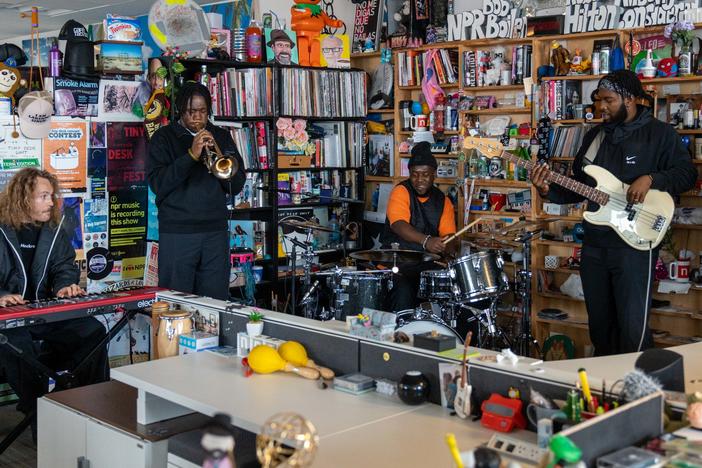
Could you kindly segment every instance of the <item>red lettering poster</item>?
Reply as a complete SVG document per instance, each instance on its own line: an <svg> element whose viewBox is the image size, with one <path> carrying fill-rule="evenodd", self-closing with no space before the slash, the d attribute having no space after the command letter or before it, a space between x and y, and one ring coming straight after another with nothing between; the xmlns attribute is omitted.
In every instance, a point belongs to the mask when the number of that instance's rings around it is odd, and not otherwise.
<svg viewBox="0 0 702 468"><path fill-rule="evenodd" d="M109 122L107 126L107 188L108 192L136 187L147 187L145 174L146 164L146 137L143 122L129 122L115 123Z"/></svg>
<svg viewBox="0 0 702 468"><path fill-rule="evenodd" d="M86 122L72 122L52 121L51 128L48 136L43 141L43 165L44 169L56 175L59 180L62 192L85 192L87 175L87 141L88 137L87 126Z"/></svg>

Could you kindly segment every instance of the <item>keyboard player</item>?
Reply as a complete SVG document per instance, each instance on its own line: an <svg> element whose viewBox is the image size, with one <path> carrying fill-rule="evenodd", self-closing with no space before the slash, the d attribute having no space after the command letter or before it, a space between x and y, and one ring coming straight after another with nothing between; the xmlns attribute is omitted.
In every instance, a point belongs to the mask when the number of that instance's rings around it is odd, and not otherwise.
<svg viewBox="0 0 702 468"><path fill-rule="evenodd" d="M35 168L26 168L17 172L0 195L0 308L55 297L72 297L86 294L78 285L80 274L75 262L75 252L68 237L61 226L62 220L57 200L59 191L58 181L51 173ZM41 341L41 361L54 370L71 369L98 344L106 334L104 325L92 316L43 324L0 330L12 346L33 357L38 357L37 342ZM0 366L4 367L6 379L19 397L18 409L26 414L36 409L36 399L47 392L47 383L5 345L0 345ZM105 346L93 355L92 360L75 376L78 384L82 385L104 381L108 379L107 352Z"/></svg>

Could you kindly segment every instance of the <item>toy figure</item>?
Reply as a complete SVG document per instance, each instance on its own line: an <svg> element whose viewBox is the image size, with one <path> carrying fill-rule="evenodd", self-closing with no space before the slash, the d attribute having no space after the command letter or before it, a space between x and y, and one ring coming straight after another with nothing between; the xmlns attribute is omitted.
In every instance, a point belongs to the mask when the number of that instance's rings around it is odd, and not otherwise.
<svg viewBox="0 0 702 468"><path fill-rule="evenodd" d="M570 69L570 63L571 63L569 51L563 47L558 42L554 40L552 44L551 60L556 72L556 76L562 76L567 75Z"/></svg>
<svg viewBox="0 0 702 468"><path fill-rule="evenodd" d="M580 75L587 73L591 67L591 62L589 58L582 59L582 52L580 48L576 48L573 56L571 60L570 73Z"/></svg>
<svg viewBox="0 0 702 468"><path fill-rule="evenodd" d="M658 67L658 77L676 77L678 72L678 66L676 62L673 58L664 58L659 61Z"/></svg>
<svg viewBox="0 0 702 468"><path fill-rule="evenodd" d="M14 93L20 85L20 81L21 75L18 69L13 68L15 61L10 58L4 63L0 63L0 96L9 97L14 100Z"/></svg>
<svg viewBox="0 0 702 468"><path fill-rule="evenodd" d="M340 28L345 24L341 21L330 17L319 6L319 0L297 0L298 2L291 9L291 29L297 33L298 43L299 65L305 65L320 66L320 33L325 27Z"/></svg>

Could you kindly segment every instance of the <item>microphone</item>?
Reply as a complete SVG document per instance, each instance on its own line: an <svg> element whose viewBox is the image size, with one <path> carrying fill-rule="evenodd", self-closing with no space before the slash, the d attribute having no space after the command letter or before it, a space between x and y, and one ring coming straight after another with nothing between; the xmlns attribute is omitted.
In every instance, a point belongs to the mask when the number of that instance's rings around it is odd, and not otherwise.
<svg viewBox="0 0 702 468"><path fill-rule="evenodd" d="M662 390L662 387L659 381L655 378L645 373L638 369L635 369L624 376L623 383L623 387L621 391L621 396L624 401L629 402Z"/></svg>
<svg viewBox="0 0 702 468"><path fill-rule="evenodd" d="M314 292L318 286L319 284L319 280L315 280L308 292L304 295L300 303L300 305L301 305L305 304Z"/></svg>
<svg viewBox="0 0 702 468"><path fill-rule="evenodd" d="M308 244L304 242L302 242L298 240L293 237L287 237L286 239L295 245L301 248L306 249L308 246Z"/></svg>

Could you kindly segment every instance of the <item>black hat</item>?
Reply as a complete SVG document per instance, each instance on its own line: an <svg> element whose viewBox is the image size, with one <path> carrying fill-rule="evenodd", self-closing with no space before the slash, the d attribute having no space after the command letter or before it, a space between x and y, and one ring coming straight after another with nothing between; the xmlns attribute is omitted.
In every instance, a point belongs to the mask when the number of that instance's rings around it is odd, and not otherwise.
<svg viewBox="0 0 702 468"><path fill-rule="evenodd" d="M292 49L295 45L293 42L283 29L279 29L272 30L270 35L270 39L267 43L268 47L272 47L275 42L281 41L285 41L289 42Z"/></svg>
<svg viewBox="0 0 702 468"><path fill-rule="evenodd" d="M97 75L95 68L94 43L89 41L87 42L67 42L64 56L62 73L67 77L75 79L86 79L95 78Z"/></svg>
<svg viewBox="0 0 702 468"><path fill-rule="evenodd" d="M4 63L9 58L13 58L15 63L15 64L11 66L15 67L22 66L26 64L28 59L26 55L22 49L18 46L9 42L4 44L0 45L0 62Z"/></svg>
<svg viewBox="0 0 702 468"><path fill-rule="evenodd" d="M414 145L411 150L411 157L408 163L408 167L426 165L434 168L435 170L438 166L437 161L431 151L431 144L425 141L423 141Z"/></svg>
<svg viewBox="0 0 702 468"><path fill-rule="evenodd" d="M67 41L70 43L85 42L89 42L88 33L85 26L75 20L71 19L64 24L60 31L58 39Z"/></svg>

